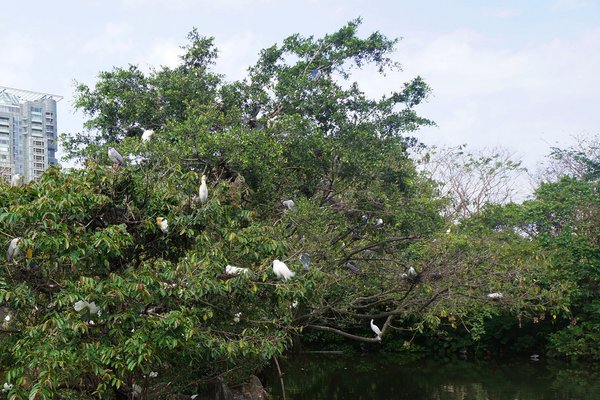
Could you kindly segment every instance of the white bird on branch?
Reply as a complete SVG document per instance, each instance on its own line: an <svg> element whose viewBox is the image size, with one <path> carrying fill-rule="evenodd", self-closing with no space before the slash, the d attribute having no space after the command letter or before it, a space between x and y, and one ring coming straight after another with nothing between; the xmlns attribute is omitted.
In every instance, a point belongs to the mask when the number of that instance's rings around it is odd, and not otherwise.
<svg viewBox="0 0 600 400"><path fill-rule="evenodd" d="M18 245L22 239L21 237L17 237L12 239L8 247L7 254L7 258L8 262L13 262L14 258L19 255L19 249Z"/></svg>
<svg viewBox="0 0 600 400"><path fill-rule="evenodd" d="M159 227L163 233L168 233L168 220L163 217L157 217L156 219L156 223Z"/></svg>
<svg viewBox="0 0 600 400"><path fill-rule="evenodd" d="M286 281L291 278L294 277L295 273L290 270L285 263L281 262L281 261L277 259L273 261L273 271L278 278Z"/></svg>
<svg viewBox="0 0 600 400"><path fill-rule="evenodd" d="M282 204L290 210L295 210L296 208L295 202L291 199L283 201L282 200Z"/></svg>
<svg viewBox="0 0 600 400"><path fill-rule="evenodd" d="M22 178L20 174L14 174L11 178L11 183L10 181L11 187L15 187L20 185L22 181Z"/></svg>
<svg viewBox="0 0 600 400"><path fill-rule="evenodd" d="M201 203L201 204L205 204L207 202L208 198L208 190L206 182L206 176L202 174L201 180L201 184L199 188L199 199Z"/></svg>
<svg viewBox="0 0 600 400"><path fill-rule="evenodd" d="M248 272L248 268L236 267L231 265L227 265L225 268L225 273L229 275L237 275L241 273L247 274Z"/></svg>
<svg viewBox="0 0 600 400"><path fill-rule="evenodd" d="M124 160L120 153L114 148L109 146L108 151L108 155L109 159L113 162L113 166L115 166L119 167L124 165Z"/></svg>
<svg viewBox="0 0 600 400"><path fill-rule="evenodd" d="M100 310L100 308L93 302L90 303L86 301L81 300L74 303L74 307L75 311L79 312L86 308L89 310L89 315L94 315L99 314Z"/></svg>
<svg viewBox="0 0 600 400"><path fill-rule="evenodd" d="M374 320L372 319L370 322L370 326L373 332L377 335L377 339L381 342L381 338L382 332L378 326L374 324Z"/></svg>
<svg viewBox="0 0 600 400"><path fill-rule="evenodd" d="M150 140L154 133L154 131L152 130L145 130L142 135L141 138L143 142L146 142Z"/></svg>
<svg viewBox="0 0 600 400"><path fill-rule="evenodd" d="M487 295L488 298L493 300L497 300L503 298L503 294L498 292L494 292Z"/></svg>

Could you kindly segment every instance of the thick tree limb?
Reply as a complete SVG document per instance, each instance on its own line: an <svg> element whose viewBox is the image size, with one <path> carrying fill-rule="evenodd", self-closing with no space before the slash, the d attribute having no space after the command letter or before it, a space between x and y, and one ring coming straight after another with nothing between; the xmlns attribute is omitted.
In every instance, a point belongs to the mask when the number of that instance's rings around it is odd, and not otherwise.
<svg viewBox="0 0 600 400"><path fill-rule="evenodd" d="M337 334L344 337L355 340L370 343L380 343L380 340L377 338L368 338L351 334L338 329L333 328L325 326L315 325L307 325L306 328L308 328Z"/></svg>

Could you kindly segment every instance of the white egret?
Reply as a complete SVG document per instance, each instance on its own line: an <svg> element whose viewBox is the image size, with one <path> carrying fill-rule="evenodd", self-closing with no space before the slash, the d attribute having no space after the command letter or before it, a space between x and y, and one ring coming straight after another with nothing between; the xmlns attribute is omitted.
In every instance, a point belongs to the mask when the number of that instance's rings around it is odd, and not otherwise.
<svg viewBox="0 0 600 400"><path fill-rule="evenodd" d="M446 234L450 234L451 232L451 228L449 228L446 230Z"/></svg>
<svg viewBox="0 0 600 400"><path fill-rule="evenodd" d="M374 324L374 320L372 319L370 322L370 326L373 332L377 335L377 338L380 342L382 333L380 329L377 325Z"/></svg>
<svg viewBox="0 0 600 400"><path fill-rule="evenodd" d="M407 275L409 276L407 277L413 278L417 276L417 273L415 269L411 266L408 271Z"/></svg>
<svg viewBox="0 0 600 400"><path fill-rule="evenodd" d="M108 151L108 155L109 159L113 162L113 165L118 165L119 167L124 165L124 160L120 153L114 148L109 146Z"/></svg>
<svg viewBox="0 0 600 400"><path fill-rule="evenodd" d="M15 187L21 184L22 178L20 174L14 174L11 178L11 187Z"/></svg>
<svg viewBox="0 0 600 400"><path fill-rule="evenodd" d="M87 307L87 302L82 300L81 300L74 303L74 307L75 311L79 312L82 310Z"/></svg>
<svg viewBox="0 0 600 400"><path fill-rule="evenodd" d="M7 252L7 256L8 262L13 262L14 258L17 257L20 251L18 246L20 242L22 239L21 237L17 237L12 239L9 245Z"/></svg>
<svg viewBox="0 0 600 400"><path fill-rule="evenodd" d="M503 298L503 294L499 292L495 292L487 295L488 298L494 300L500 299Z"/></svg>
<svg viewBox="0 0 600 400"><path fill-rule="evenodd" d="M297 308L299 304L298 300L293 300L292 305L291 303L291 308L295 309L296 308Z"/></svg>
<svg viewBox="0 0 600 400"><path fill-rule="evenodd" d="M163 233L168 233L168 220L163 217L157 217L156 219L156 223L159 227Z"/></svg>
<svg viewBox="0 0 600 400"><path fill-rule="evenodd" d="M4 321L6 322L10 322L11 318L12 318L10 314L6 314L5 318L4 316Z"/></svg>
<svg viewBox="0 0 600 400"><path fill-rule="evenodd" d="M87 308L89 312L90 315L100 315L100 308L93 302L90 303L86 301L80 300L76 302L75 302L73 306L75 310L75 311L79 312Z"/></svg>
<svg viewBox="0 0 600 400"><path fill-rule="evenodd" d="M201 184L199 188L199 199L202 204L206 204L208 197L208 190L206 182L206 176L202 174L201 180Z"/></svg>
<svg viewBox="0 0 600 400"><path fill-rule="evenodd" d="M225 273L229 275L237 275L241 273L247 274L248 272L248 268L236 267L231 265L227 265L225 268Z"/></svg>
<svg viewBox="0 0 600 400"><path fill-rule="evenodd" d="M152 130L145 130L142 135L141 138L143 142L145 142L149 141L154 133L154 131Z"/></svg>
<svg viewBox="0 0 600 400"><path fill-rule="evenodd" d="M240 321L240 320L242 313L240 312L234 314L234 319L233 317L234 322L239 323Z"/></svg>
<svg viewBox="0 0 600 400"><path fill-rule="evenodd" d="M100 308L97 306L96 306L95 302L90 302L92 303L88 303L88 308L91 315L95 315L100 314Z"/></svg>
<svg viewBox="0 0 600 400"><path fill-rule="evenodd" d="M295 273L290 270L285 263L284 263L277 259L276 258L273 262L273 271L278 278L286 281L291 278L294 277Z"/></svg>
<svg viewBox="0 0 600 400"><path fill-rule="evenodd" d="M377 228L382 227L384 223L382 218L377 218L375 222L375 227Z"/></svg>
<svg viewBox="0 0 600 400"><path fill-rule="evenodd" d="M142 387L136 384L133 384L132 387L132 397L138 397L142 392Z"/></svg>
<svg viewBox="0 0 600 400"><path fill-rule="evenodd" d="M282 200L282 204L290 210L295 210L296 208L295 202L291 199L283 201Z"/></svg>

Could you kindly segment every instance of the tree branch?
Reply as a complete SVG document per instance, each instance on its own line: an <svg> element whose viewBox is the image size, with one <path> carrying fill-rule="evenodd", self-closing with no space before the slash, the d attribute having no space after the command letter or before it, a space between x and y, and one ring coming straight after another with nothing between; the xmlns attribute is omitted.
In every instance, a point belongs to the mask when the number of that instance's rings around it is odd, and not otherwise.
<svg viewBox="0 0 600 400"><path fill-rule="evenodd" d="M311 328L317 330L333 333L337 334L344 337L355 340L370 343L380 343L380 340L377 338L368 338L351 334L338 329L333 328L325 326L315 325L307 325L306 328Z"/></svg>

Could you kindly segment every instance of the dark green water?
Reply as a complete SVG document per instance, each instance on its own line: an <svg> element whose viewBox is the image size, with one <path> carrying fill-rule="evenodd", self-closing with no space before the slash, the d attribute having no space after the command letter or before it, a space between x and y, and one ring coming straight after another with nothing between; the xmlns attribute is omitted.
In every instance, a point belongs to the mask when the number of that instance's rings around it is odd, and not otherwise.
<svg viewBox="0 0 600 400"><path fill-rule="evenodd" d="M289 357L279 361L283 371L287 400L305 399L310 400L382 400L419 399L454 400L600 400L600 365L575 366L566 364L549 364L542 361L533 363L528 358L503 362L479 361L464 361L442 362L426 360L407 362L390 355L349 356L335 355L306 355ZM274 369L268 377L267 387L276 399L281 399L281 389L277 373Z"/></svg>

